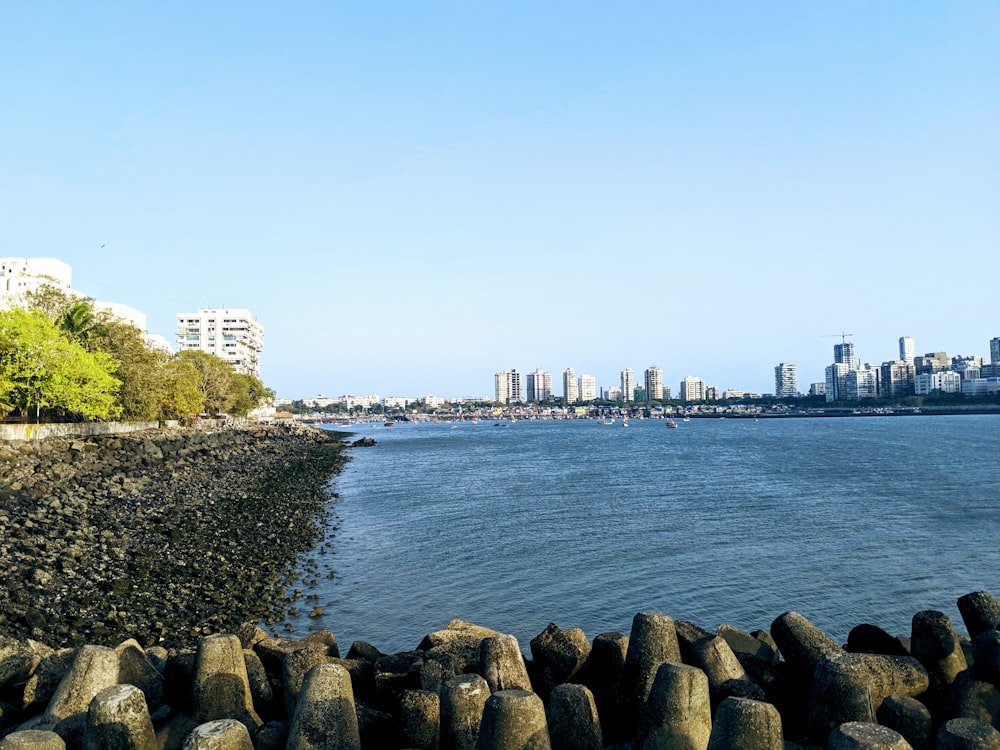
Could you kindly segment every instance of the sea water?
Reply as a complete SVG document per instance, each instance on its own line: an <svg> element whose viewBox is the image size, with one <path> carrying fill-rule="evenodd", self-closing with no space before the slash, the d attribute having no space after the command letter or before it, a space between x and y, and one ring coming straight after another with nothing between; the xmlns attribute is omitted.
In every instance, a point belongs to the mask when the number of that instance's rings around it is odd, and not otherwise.
<svg viewBox="0 0 1000 750"><path fill-rule="evenodd" d="M353 426L355 437L373 436L377 446L350 450L351 461L333 481L326 554L316 554L318 584L304 589L324 614L308 618L309 606L287 621L293 635L328 628L345 644L364 639L387 653L415 648L424 635L457 618L516 635L524 646L550 623L583 629L589 638L608 630L628 633L635 612L657 610L712 630L723 622L745 630L766 629L782 612L798 611L841 643L855 624L873 623L895 634L908 635L913 614L926 608L943 611L965 632L954 601L963 594L984 589L1000 597L1000 417L974 415L841 418L695 419L668 430L665 420L631 420L626 427L588 420L372 425Z"/></svg>

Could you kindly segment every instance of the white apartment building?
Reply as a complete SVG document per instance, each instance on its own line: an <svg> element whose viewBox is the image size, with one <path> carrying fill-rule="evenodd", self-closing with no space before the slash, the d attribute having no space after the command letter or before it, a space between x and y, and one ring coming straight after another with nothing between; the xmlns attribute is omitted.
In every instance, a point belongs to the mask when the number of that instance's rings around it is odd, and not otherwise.
<svg viewBox="0 0 1000 750"><path fill-rule="evenodd" d="M647 401L661 401L664 397L663 381L662 370L655 366L648 367L644 374Z"/></svg>
<svg viewBox="0 0 1000 750"><path fill-rule="evenodd" d="M177 315L177 345L180 351L189 350L200 350L216 355L231 365L236 372L259 376L260 355L263 348L263 329L248 309L230 309L202 308L196 313L181 313Z"/></svg>
<svg viewBox="0 0 1000 750"><path fill-rule="evenodd" d="M909 336L904 336L899 338L899 359L904 362L910 365L913 365L916 354L915 339Z"/></svg>
<svg viewBox="0 0 1000 750"><path fill-rule="evenodd" d="M0 309L8 308L25 304L25 295L47 286L53 287L76 299L88 299L96 312L104 311L146 332L146 318L145 314L125 304L95 300L72 288L72 269L67 263L54 258L0 258Z"/></svg>
<svg viewBox="0 0 1000 750"><path fill-rule="evenodd" d="M523 402L521 379L520 373L515 369L507 371L499 372L495 374L495 396L494 400L499 403L508 404L519 404Z"/></svg>
<svg viewBox="0 0 1000 750"><path fill-rule="evenodd" d="M585 402L595 401L597 398L597 381L596 377L588 374L582 374L579 379L579 400Z"/></svg>
<svg viewBox="0 0 1000 750"><path fill-rule="evenodd" d="M959 372L946 371L940 372L928 372L917 374L914 380L915 395L928 395L933 391L940 391L944 393L962 393L962 387L961 376Z"/></svg>
<svg viewBox="0 0 1000 750"><path fill-rule="evenodd" d="M553 381L551 373L545 372L539 368L527 375L527 400L534 403L546 401L552 397L553 391Z"/></svg>
<svg viewBox="0 0 1000 750"><path fill-rule="evenodd" d="M679 396L682 401L704 401L706 397L704 381L694 376L686 376L681 382Z"/></svg>
<svg viewBox="0 0 1000 750"><path fill-rule="evenodd" d="M787 363L780 363L774 368L775 378L775 396L779 398L788 397L794 397L798 395L796 365Z"/></svg>
<svg viewBox="0 0 1000 750"><path fill-rule="evenodd" d="M627 368L620 372L620 383L623 401L628 402L634 401L635 395L635 387L636 387L634 370Z"/></svg>
<svg viewBox="0 0 1000 750"><path fill-rule="evenodd" d="M75 294L72 289L72 271L69 265L54 258L0 258L0 308L12 307L19 303L24 294L35 291L44 286L51 286L70 294Z"/></svg>
<svg viewBox="0 0 1000 750"><path fill-rule="evenodd" d="M579 400L579 388L576 374L573 368L567 368L563 374L563 386L564 400L567 405L575 403Z"/></svg>

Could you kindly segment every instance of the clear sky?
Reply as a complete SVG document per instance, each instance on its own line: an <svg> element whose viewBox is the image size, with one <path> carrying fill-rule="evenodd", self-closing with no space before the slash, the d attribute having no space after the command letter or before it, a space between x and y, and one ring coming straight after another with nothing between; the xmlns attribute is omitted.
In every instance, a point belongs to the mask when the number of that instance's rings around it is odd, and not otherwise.
<svg viewBox="0 0 1000 750"><path fill-rule="evenodd" d="M915 336L918 352L988 355L988 340L1000 334L1000 4L994 0L624 2L342 2L335 0L152 3L0 0L0 257L56 257L72 265L75 287L99 299L126 303L147 313L149 330L173 340L176 314L206 307L249 307L266 330L261 378L281 395L492 396L494 372L506 370L592 373L602 387L617 383L621 369L659 366L672 390L689 373L719 387L773 392L775 363L796 363L800 390L821 379L839 332L851 333L860 359L876 363L896 357L900 335Z"/></svg>

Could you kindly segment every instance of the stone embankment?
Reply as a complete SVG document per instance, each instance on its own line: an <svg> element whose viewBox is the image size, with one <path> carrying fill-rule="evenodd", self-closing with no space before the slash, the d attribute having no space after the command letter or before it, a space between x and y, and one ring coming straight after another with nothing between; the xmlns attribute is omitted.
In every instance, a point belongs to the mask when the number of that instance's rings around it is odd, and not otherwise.
<svg viewBox="0 0 1000 750"><path fill-rule="evenodd" d="M1000 747L1000 604L987 592L974 592L957 600L971 639L959 637L945 614L927 610L914 615L911 635L901 639L865 623L851 630L847 645L838 645L799 613L788 612L775 619L768 632L748 633L722 624L714 633L656 611L635 614L630 633L603 633L589 641L582 631L550 625L530 642L531 659L525 659L514 636L456 620L424 638L414 651L383 655L371 644L355 641L343 656L333 632L319 631L300 639L273 637L254 624L194 639L188 649L144 648L134 639L117 645L54 649L32 640L0 639L0 749L33 748L235 750L413 748L424 750L574 750L680 748L695 750L906 750L995 750Z"/></svg>
<svg viewBox="0 0 1000 750"><path fill-rule="evenodd" d="M331 498L328 482L345 460L344 445L331 433L300 426L249 425L239 429L164 429L126 435L0 443L0 616L0 634L71 646L86 644L114 645L134 635L150 645L178 646L197 636L238 627L242 622L281 618L290 601L282 586L294 576L299 556L313 547L323 531L324 510Z"/></svg>
<svg viewBox="0 0 1000 750"><path fill-rule="evenodd" d="M66 440L0 447L0 736L0 750L22 748L215 750L437 748L448 750L687 748L694 750L893 749L936 750L1000 748L1000 604L987 592L970 593L957 600L968 637L959 636L946 614L929 610L914 614L911 633L897 638L868 623L856 626L841 646L798 613L784 613L765 631L745 632L723 624L713 632L655 611L635 614L630 632L596 635L551 625L530 641L530 658L523 657L516 637L457 620L424 638L413 651L383 655L374 645L355 641L342 656L335 634L323 630L299 639L279 638L254 624L280 615L289 602L281 587L295 572L298 556L315 543L328 499L327 479L344 461L342 444L319 431L264 428L206 433L164 431L117 438Z"/></svg>

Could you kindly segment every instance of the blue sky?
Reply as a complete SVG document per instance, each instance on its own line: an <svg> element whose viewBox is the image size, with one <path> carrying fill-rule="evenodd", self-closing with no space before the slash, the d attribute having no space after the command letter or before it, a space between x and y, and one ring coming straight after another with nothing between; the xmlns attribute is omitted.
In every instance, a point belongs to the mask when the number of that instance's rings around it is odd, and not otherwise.
<svg viewBox="0 0 1000 750"><path fill-rule="evenodd" d="M0 256L57 257L73 265L74 286L100 299L126 303L147 313L149 329L173 339L175 315L205 306L249 307L266 330L261 378L282 396L361 394L491 396L495 371L574 368L612 386L623 368L661 367L672 389L689 373L721 388L773 391L774 364L795 362L801 390L821 379L838 332L850 332L862 362L895 358L899 335L915 336L918 352L988 355L988 339L1000 335L996 306L1000 235L1000 6L994 1L930 2L426 2L48 2L4 3L0 44Z"/></svg>

